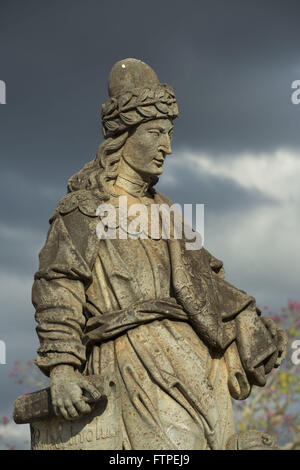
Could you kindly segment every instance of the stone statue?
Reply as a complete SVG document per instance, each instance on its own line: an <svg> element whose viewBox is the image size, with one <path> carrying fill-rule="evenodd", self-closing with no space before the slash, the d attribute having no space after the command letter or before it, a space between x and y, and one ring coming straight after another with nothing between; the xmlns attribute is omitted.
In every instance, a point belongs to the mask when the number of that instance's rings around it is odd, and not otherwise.
<svg viewBox="0 0 300 470"><path fill-rule="evenodd" d="M154 188L163 170L164 159L170 154L174 119L179 115L175 96L171 87L160 82L151 67L137 59L126 59L114 64L109 77L109 100L103 105L102 118L104 139L95 158L68 181L68 193L59 203L51 219L46 243L40 254L40 265L35 277L32 298L36 311L37 331L40 343L35 363L51 380L50 392L44 396L43 407L37 396L30 398L32 405L16 405L15 415L31 412L32 449L162 449L167 450L247 448L247 439L251 441L249 448L276 448L274 441L259 433L241 436L235 434L231 399L243 400L249 396L253 385L265 386L267 374L283 360L286 343L285 334L269 319L263 318L252 297L228 283L224 278L223 263L205 249L186 250L186 238L164 237L163 219L154 235L131 237L123 216L112 221L98 207L109 203L119 216L121 196L126 197L127 205L142 204L149 219L152 205L172 206L173 202ZM99 220L105 229L99 237ZM106 236L113 230L116 236Z"/></svg>

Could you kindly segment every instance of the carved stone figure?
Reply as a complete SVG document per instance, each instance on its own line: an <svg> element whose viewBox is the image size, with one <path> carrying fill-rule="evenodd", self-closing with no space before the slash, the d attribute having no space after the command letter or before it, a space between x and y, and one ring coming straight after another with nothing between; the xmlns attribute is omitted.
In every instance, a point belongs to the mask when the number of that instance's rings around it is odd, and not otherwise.
<svg viewBox="0 0 300 470"><path fill-rule="evenodd" d="M104 140L93 160L68 181L68 193L59 203L52 217L46 243L40 254L40 265L35 277L32 298L36 311L37 331L40 343L35 363L51 380L50 394L43 392L43 407L37 396L16 404L15 415L20 422L31 422L33 449L218 449L247 447L247 437L235 437L231 398L242 400L249 396L252 385L265 386L267 374L283 360L286 341L285 334L269 319L263 318L253 298L224 280L223 263L205 249L187 250L185 238L163 237L163 219L155 235L133 237L121 216L113 222L98 210L101 204L110 204L120 216L120 198L126 196L128 207L138 203L143 204L150 219L152 205L172 206L173 202L154 188L163 170L164 161L170 153L174 121L178 114L175 95L171 87L160 82L151 67L137 59L126 59L115 64L109 76L109 99L103 106L102 116ZM258 447L277 447L268 437L250 433L251 449L259 441ZM113 230L117 237L99 236L99 222L108 234Z"/></svg>

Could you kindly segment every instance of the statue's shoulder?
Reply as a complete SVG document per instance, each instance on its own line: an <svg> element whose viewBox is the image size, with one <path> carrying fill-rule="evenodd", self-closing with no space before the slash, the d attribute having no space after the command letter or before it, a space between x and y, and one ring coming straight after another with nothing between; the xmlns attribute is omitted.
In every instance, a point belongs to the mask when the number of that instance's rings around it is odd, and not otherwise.
<svg viewBox="0 0 300 470"><path fill-rule="evenodd" d="M104 202L104 198L103 193L98 190L78 190L67 194L60 200L50 220L51 223L58 215L65 216L79 211L83 216L93 217L97 217L97 209L100 204Z"/></svg>
<svg viewBox="0 0 300 470"><path fill-rule="evenodd" d="M67 194L60 200L52 216L49 221L51 225L46 243L49 244L50 240L57 246L61 243L72 247L76 249L77 251L88 264L91 269L96 258L98 247L96 225L98 223L97 208L104 201L103 192L92 190L78 190Z"/></svg>

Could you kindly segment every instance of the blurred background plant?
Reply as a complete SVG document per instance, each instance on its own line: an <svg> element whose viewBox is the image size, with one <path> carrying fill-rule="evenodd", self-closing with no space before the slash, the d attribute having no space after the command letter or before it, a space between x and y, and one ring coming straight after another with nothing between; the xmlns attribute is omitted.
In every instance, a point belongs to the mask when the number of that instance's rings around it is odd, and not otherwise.
<svg viewBox="0 0 300 470"><path fill-rule="evenodd" d="M30 393L39 389L46 388L49 384L49 379L42 374L32 361L18 361L14 363L13 368L8 374L9 379L12 381L14 385L20 388L20 395ZM0 417L0 448L8 450L16 450L18 447L10 442L11 438L6 437L13 435L19 436L21 430L19 426L14 423L12 416L6 415ZM28 440L24 440L22 448L30 449L30 443Z"/></svg>
<svg viewBox="0 0 300 470"><path fill-rule="evenodd" d="M49 382L49 379L41 373L39 369L36 367L32 361L18 361L14 363L13 370L8 373L8 377L13 381L15 385L21 385L25 388L22 393L25 394L29 393L40 388L43 388L47 386Z"/></svg>
<svg viewBox="0 0 300 470"><path fill-rule="evenodd" d="M0 441L2 445L1 447L7 450L14 450L16 449L14 445L6 441L5 434L6 436L6 429L10 422L10 420L8 416L4 415L0 418Z"/></svg>
<svg viewBox="0 0 300 470"><path fill-rule="evenodd" d="M244 431L250 429L257 429L271 434L277 437L280 447L284 449L300 450L300 407L299 403L300 399L300 348L298 346L299 355L293 346L298 339L300 347L300 302L289 300L287 307L281 309L281 313L277 314L271 313L266 305L264 308L264 314L272 319L285 330L288 336L288 341L286 357L284 361L279 369L274 369L269 375L265 388L254 387L250 396L247 400L239 402L234 400L234 412L238 431Z"/></svg>

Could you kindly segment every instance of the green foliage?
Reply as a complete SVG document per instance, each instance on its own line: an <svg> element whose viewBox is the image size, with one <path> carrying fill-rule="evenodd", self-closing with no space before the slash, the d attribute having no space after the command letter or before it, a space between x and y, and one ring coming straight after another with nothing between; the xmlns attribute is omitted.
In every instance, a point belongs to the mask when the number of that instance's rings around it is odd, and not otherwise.
<svg viewBox="0 0 300 470"><path fill-rule="evenodd" d="M300 340L300 303L289 301L287 308L283 308L280 315L267 312L267 315L271 318L285 330L288 336L288 344L286 357L283 363L279 369L274 369L269 375L266 386L263 388L253 387L251 395L248 399L241 402L234 402L234 407L237 429L243 431L250 429L255 429L267 432L273 435L277 436L280 446L286 449L300 449L300 418L299 414L300 388L300 364L293 364L292 359L293 350L292 345L296 338ZM267 311L269 307L264 307Z"/></svg>

